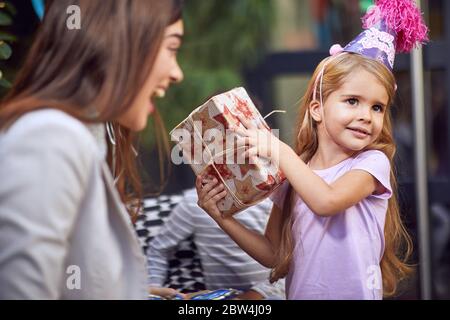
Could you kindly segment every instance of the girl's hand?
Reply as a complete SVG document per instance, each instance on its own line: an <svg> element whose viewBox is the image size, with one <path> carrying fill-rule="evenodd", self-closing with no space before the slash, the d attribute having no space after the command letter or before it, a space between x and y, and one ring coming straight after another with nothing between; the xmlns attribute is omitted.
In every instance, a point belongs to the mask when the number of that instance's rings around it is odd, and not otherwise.
<svg viewBox="0 0 450 320"><path fill-rule="evenodd" d="M244 153L244 157L255 161L257 156L270 159L277 164L279 163L279 152L281 141L265 126L262 123L257 126L240 115L238 117L244 127L232 127L231 130L239 135L237 139L237 146L240 147L246 146L249 148Z"/></svg>
<svg viewBox="0 0 450 320"><path fill-rule="evenodd" d="M218 183L217 179L213 178L212 180L202 176L198 176L196 180L196 186L198 197L198 205L204 210L217 222L221 217L221 213L217 206L217 202L224 198L227 194L227 191L222 183Z"/></svg>

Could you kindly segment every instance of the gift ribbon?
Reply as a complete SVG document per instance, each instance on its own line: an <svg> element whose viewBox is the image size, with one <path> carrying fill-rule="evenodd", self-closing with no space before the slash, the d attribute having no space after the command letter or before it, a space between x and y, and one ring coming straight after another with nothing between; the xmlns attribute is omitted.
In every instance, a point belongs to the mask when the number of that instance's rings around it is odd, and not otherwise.
<svg viewBox="0 0 450 320"><path fill-rule="evenodd" d="M195 123L193 119L193 115L199 110L197 108L188 116L186 120L182 122L171 131L170 135L181 125L186 122L190 123L194 130L195 135L201 140L203 145L208 152L210 159L209 163L204 167L203 171L211 165L214 169L224 185L233 199L239 210L240 209L252 206L260 202L261 201L255 201L249 204L243 203L231 189L227 184L221 175L219 171L215 165L214 160L224 155L228 152L233 151L234 153L234 149L228 149L222 152L214 157L211 151L204 141L202 136L199 130L195 125ZM283 110L274 110L262 118L264 120L276 113L287 113ZM237 149L238 150L245 148L245 146ZM264 124L268 127L266 123Z"/></svg>

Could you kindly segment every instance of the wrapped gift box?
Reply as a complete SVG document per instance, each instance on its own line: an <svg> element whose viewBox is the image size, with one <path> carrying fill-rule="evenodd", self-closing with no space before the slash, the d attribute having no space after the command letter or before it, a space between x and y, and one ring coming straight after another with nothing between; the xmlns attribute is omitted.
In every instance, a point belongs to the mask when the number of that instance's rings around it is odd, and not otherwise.
<svg viewBox="0 0 450 320"><path fill-rule="evenodd" d="M270 131L269 127L251 100L244 88L237 88L214 97L192 112L190 116L174 129L171 133L172 141L176 141L182 150L185 163L189 163L197 176L206 173L211 177L215 177L224 184L228 192L226 197L219 202L218 206L223 215L227 216L235 214L248 207L252 206L265 199L286 179L277 166L268 159L258 158L252 163L242 157L243 148L237 148L234 143L236 134L228 130L233 126L242 126L237 116L239 114L255 124L262 124Z"/></svg>

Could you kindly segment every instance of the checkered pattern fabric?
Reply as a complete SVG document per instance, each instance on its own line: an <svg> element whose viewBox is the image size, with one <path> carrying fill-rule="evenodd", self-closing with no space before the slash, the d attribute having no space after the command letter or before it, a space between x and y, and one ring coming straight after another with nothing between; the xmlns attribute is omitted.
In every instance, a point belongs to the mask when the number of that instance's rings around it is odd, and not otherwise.
<svg viewBox="0 0 450 320"><path fill-rule="evenodd" d="M165 286L179 290L185 293L196 292L201 290L205 290L203 272L201 264L193 238L191 237L181 242L177 249L170 255L168 277L166 280ZM143 207L143 213L138 219L135 226L141 246L146 253L150 242L155 237L163 225L170 215L171 211L183 197L180 193L176 195L163 195L158 197L145 199Z"/></svg>

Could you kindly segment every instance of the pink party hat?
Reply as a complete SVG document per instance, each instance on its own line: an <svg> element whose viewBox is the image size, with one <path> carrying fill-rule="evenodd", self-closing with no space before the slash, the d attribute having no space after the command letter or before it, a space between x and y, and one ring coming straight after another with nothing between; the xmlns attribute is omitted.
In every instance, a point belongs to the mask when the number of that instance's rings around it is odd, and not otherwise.
<svg viewBox="0 0 450 320"><path fill-rule="evenodd" d="M348 52L360 54L377 60L384 64L389 70L393 70L396 53L408 53L419 44L424 44L428 39L428 29L423 20L421 12L412 0L375 0L375 5L369 8L366 15L362 18L364 31L360 34L344 48L338 45L334 45L330 50L331 56L341 52Z"/></svg>

